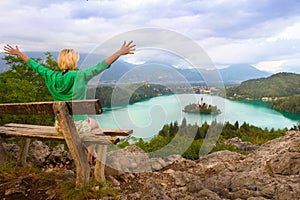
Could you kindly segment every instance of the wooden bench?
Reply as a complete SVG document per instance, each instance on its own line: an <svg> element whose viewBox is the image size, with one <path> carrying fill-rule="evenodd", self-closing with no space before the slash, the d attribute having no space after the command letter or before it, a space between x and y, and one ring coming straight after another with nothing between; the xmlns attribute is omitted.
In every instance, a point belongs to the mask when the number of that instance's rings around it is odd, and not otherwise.
<svg viewBox="0 0 300 200"><path fill-rule="evenodd" d="M45 126L11 123L0 126L0 163L7 161L7 154L3 146L3 139L7 137L21 137L20 149L17 160L21 166L26 166L26 159L31 138L46 139L65 140L74 161L76 168L76 184L77 188L85 185L89 181L90 173L90 166L88 162L86 145L94 144L98 144L97 156L94 173L96 181L105 181L104 171L106 158L106 149L107 145L112 145L118 143L120 139L115 136L127 136L131 134L133 130L107 129L95 129L86 134L78 134L77 130L73 121L70 115L77 114L101 114L102 110L100 105L99 100L80 100L76 101L41 102L19 103L10 103L0 104L0 114L27 114L50 115L55 115L61 126L63 134L58 134L53 126Z"/></svg>

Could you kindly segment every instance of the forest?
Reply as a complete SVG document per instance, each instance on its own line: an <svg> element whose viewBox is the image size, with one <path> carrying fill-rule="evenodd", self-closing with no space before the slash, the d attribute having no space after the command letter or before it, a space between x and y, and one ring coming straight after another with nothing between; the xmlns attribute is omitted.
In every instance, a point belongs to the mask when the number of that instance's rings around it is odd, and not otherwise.
<svg viewBox="0 0 300 200"><path fill-rule="evenodd" d="M235 86L226 88L226 94L228 98L242 100L246 99L255 100L262 100L263 97L271 98L271 107L279 111L295 113L300 114L300 103L299 99L300 91L300 74L290 73L278 73L266 78L255 79L242 82L239 86Z"/></svg>
<svg viewBox="0 0 300 200"><path fill-rule="evenodd" d="M300 113L300 95L294 95L294 96L283 98L277 100L272 103L272 108L273 108L280 111L294 113Z"/></svg>
<svg viewBox="0 0 300 200"><path fill-rule="evenodd" d="M99 86L95 88L88 88L87 94L87 98L94 98L99 99L102 106L106 106L130 104L140 101L159 96L172 94L172 91L168 88L162 85L158 84L150 84L146 82L141 82L143 83L135 83L123 85L117 86L119 85L113 86ZM94 92L95 90L95 94L93 94Z"/></svg>
<svg viewBox="0 0 300 200"><path fill-rule="evenodd" d="M208 153L210 153L221 150L228 150L244 154L247 153L232 145L227 145L223 142L231 138L238 137L245 142L250 142L253 144L262 145L268 141L282 136L286 133L287 129L279 129L277 130L257 127L248 123L244 122L241 124L237 121L233 124L226 122L224 124L213 121L210 125L206 122L200 126L196 124L192 125L187 123L185 117L179 126L177 121L164 125L157 135L148 141L144 141L143 139L131 137L129 138L123 139L119 146L120 148L133 144L141 148L151 156L155 157L160 156L165 156L175 154L179 152L183 152L183 157L189 159L195 160L199 158L199 152L205 139L209 141L213 147L212 149L208 149ZM290 130L300 130L300 120L299 123L294 125ZM187 145L189 147L185 149Z"/></svg>

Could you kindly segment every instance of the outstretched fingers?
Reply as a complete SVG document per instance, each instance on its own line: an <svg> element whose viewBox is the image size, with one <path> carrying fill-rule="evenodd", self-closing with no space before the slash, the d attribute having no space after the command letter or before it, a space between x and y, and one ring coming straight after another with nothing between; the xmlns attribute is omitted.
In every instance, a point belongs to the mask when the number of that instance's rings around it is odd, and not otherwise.
<svg viewBox="0 0 300 200"><path fill-rule="evenodd" d="M7 44L8 45L4 46L4 53L9 54L11 54L16 55L19 51L19 49L17 45L14 49L12 46L11 46Z"/></svg>
<svg viewBox="0 0 300 200"><path fill-rule="evenodd" d="M123 50L122 54L134 54L135 49L136 51L135 47L136 45L132 42L134 41L131 41L127 43L125 42L127 41L124 41L122 46L122 50Z"/></svg>

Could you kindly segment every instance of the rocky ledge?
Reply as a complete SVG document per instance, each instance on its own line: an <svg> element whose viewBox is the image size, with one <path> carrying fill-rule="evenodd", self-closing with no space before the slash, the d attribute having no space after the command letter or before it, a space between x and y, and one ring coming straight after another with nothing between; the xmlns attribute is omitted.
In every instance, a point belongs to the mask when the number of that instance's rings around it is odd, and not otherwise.
<svg viewBox="0 0 300 200"><path fill-rule="evenodd" d="M179 158L171 164L157 171L152 172L134 173L126 173L119 175L109 175L108 177L112 182L117 190L121 193L122 199L212 199L216 200L221 199L257 199L261 200L266 199L299 199L300 195L300 132L290 131L285 136L268 142L258 148L245 156L240 154L228 151L221 151L210 154L198 160L194 161Z"/></svg>
<svg viewBox="0 0 300 200"><path fill-rule="evenodd" d="M185 159L178 155L174 155L163 158L150 158L147 154L137 147L133 146L128 147L114 151L108 152L107 159L107 163L106 176L116 190L120 195L120 199L196 199L245 199L249 200L254 199L299 199L300 195L300 131L288 131L286 135L268 142L261 146L257 146L242 142L236 138L227 142L243 148L247 145L251 149L247 155L242 155L234 152L226 151L221 151L213 153L194 161ZM29 161L50 170L58 167L65 168L66 164L72 170L72 160L61 144L51 151L44 144L37 142L33 142L30 148L31 155ZM18 148L11 146L7 146L7 150L11 152L16 152ZM41 156L44 153L47 157Z"/></svg>

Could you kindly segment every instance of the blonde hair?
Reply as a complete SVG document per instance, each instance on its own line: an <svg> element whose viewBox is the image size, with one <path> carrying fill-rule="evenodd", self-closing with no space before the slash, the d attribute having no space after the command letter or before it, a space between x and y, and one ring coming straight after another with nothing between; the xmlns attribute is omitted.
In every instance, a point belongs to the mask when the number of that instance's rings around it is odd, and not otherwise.
<svg viewBox="0 0 300 200"><path fill-rule="evenodd" d="M79 58L80 58L78 52L72 49L64 49L60 51L58 58L58 63L59 67L63 70L78 70L77 65Z"/></svg>

